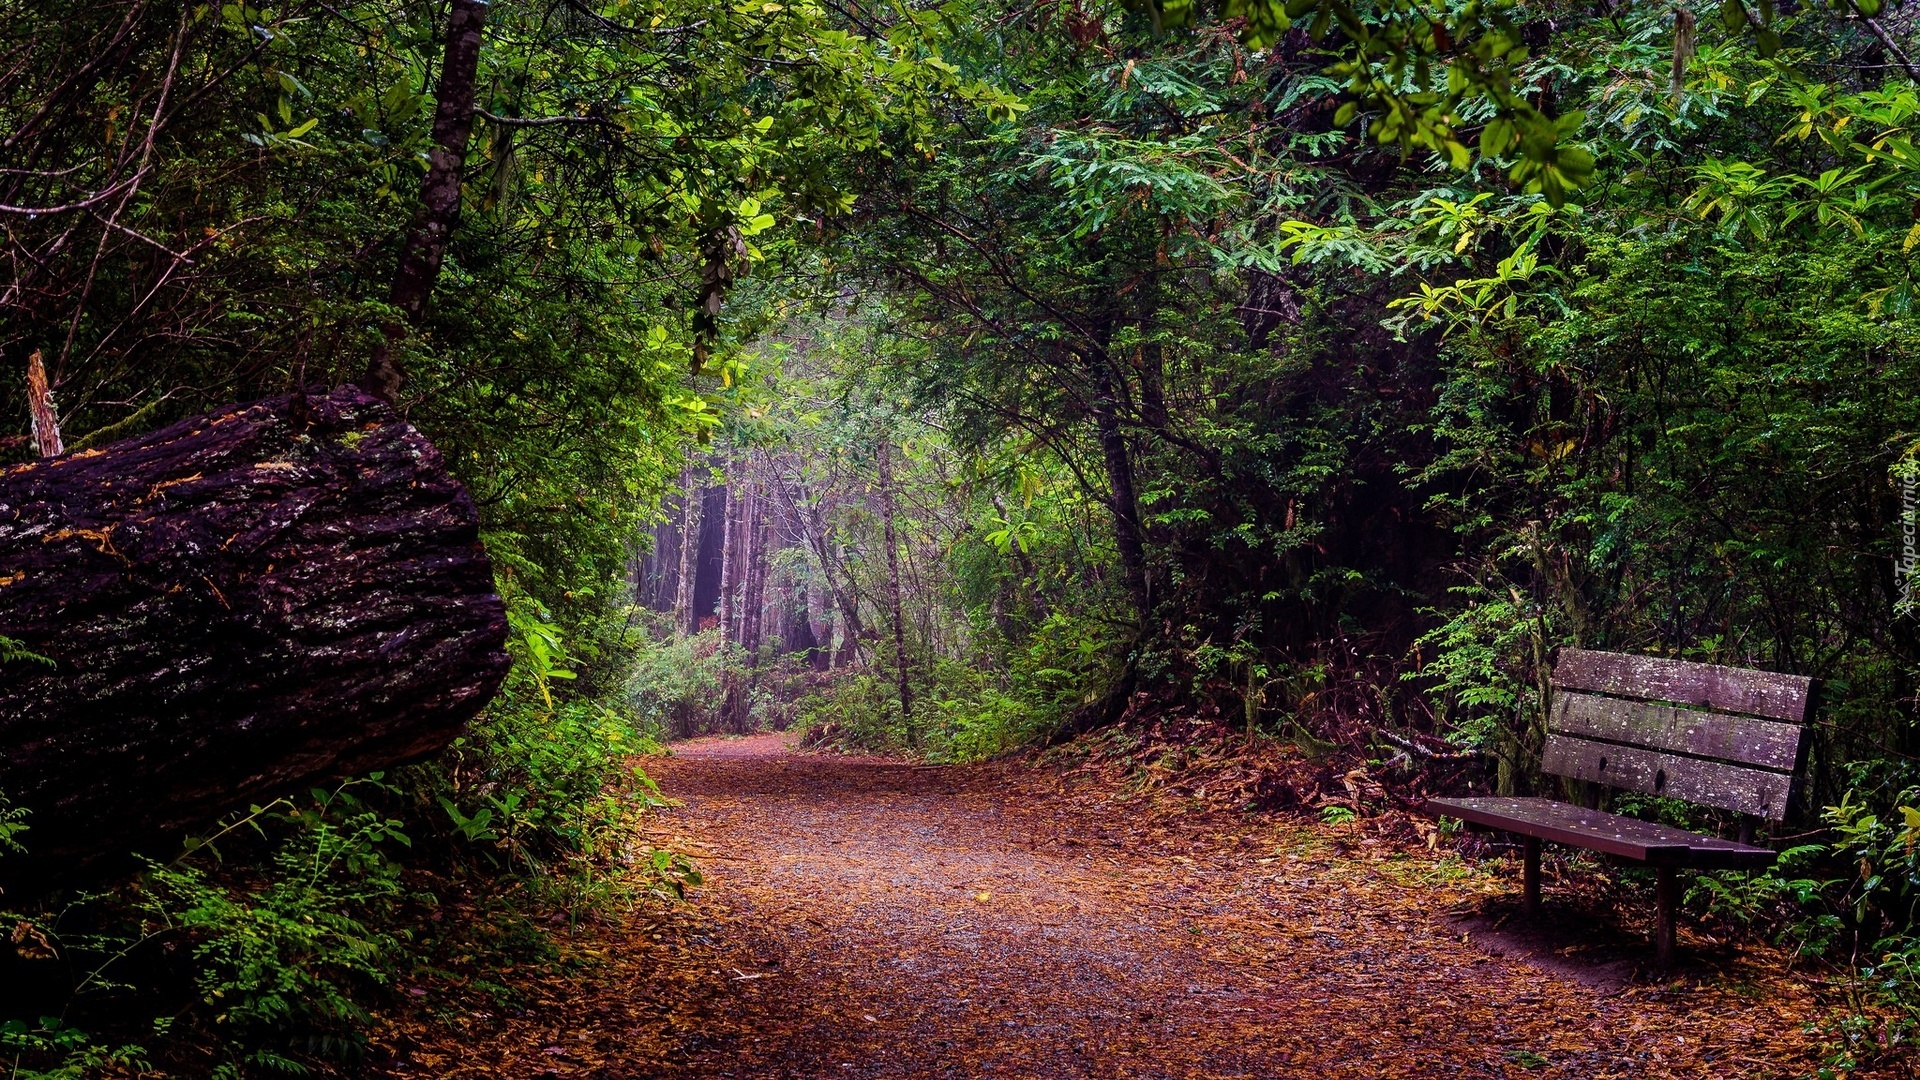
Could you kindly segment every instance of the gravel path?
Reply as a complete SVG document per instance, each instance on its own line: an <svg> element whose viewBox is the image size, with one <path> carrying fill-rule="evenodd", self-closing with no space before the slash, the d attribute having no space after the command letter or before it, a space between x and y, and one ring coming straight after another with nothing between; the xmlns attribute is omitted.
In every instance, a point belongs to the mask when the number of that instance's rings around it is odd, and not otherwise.
<svg viewBox="0 0 1920 1080"><path fill-rule="evenodd" d="M707 922L694 939L711 995L666 1074L687 1077L996 1077L1073 1078L1794 1076L1811 1064L1801 1027L1812 1005L1769 955L1737 950L1672 982L1597 989L1565 955L1540 965L1500 958L1448 916L1509 888L1496 877L1387 841L1288 820L1153 813L1062 782L1058 773L1012 765L938 769L879 759L794 753L773 736L688 742L647 768L683 807L664 814L660 838L695 854L709 878L696 901ZM651 1075L602 1065L594 1075Z"/></svg>

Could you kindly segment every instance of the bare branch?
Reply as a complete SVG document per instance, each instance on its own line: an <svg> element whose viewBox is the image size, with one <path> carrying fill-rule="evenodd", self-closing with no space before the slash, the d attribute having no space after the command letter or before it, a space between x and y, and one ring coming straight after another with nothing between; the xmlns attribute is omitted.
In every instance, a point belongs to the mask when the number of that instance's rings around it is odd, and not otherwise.
<svg viewBox="0 0 1920 1080"><path fill-rule="evenodd" d="M0 204L0 213L9 213L33 217L66 213L84 210L108 201L127 191L131 186L136 185L151 171L150 167L143 169L113 185L81 200L52 207L29 207Z"/></svg>
<svg viewBox="0 0 1920 1080"><path fill-rule="evenodd" d="M1905 73L1910 80L1920 84L1920 71L1916 69L1913 61L1888 33L1876 18L1861 14L1861 19Z"/></svg>
<svg viewBox="0 0 1920 1080"><path fill-rule="evenodd" d="M526 128L559 125L596 125L604 122L602 118L593 116L512 117L500 116L477 106L472 111L477 115L498 126L514 128Z"/></svg>

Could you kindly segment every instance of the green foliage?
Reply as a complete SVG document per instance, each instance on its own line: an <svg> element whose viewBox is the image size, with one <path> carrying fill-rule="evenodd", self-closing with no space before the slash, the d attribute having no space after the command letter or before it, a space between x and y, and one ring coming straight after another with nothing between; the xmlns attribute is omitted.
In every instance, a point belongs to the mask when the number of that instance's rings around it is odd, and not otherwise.
<svg viewBox="0 0 1920 1080"><path fill-rule="evenodd" d="M659 747L630 710L615 699L553 696L554 679L571 680L577 663L558 627L543 620L544 610L523 596L509 602L513 666L505 692L460 736L425 782L455 833L527 871L537 871L551 858L594 860L606 854L604 842L609 831L625 821L629 802L637 793L643 806L653 786L631 759Z"/></svg>
<svg viewBox="0 0 1920 1080"><path fill-rule="evenodd" d="M34 1021L12 1019L0 1024L0 1050L11 1062L10 1080L79 1080L105 1074L110 1070L145 1070L149 1067L144 1050L135 1044L109 1048L98 1045L86 1032L67 1024L57 1017L41 1017Z"/></svg>
<svg viewBox="0 0 1920 1080"><path fill-rule="evenodd" d="M25 850L18 837L31 829L25 822L27 811L23 808L12 806L3 793L0 793L0 857L9 852L19 853Z"/></svg>
<svg viewBox="0 0 1920 1080"><path fill-rule="evenodd" d="M1853 778L1865 785L1848 790L1838 804L1824 808L1822 817L1834 837L1828 843L1793 846L1766 872L1698 876L1688 896L1712 913L1736 922L1768 927L1800 955L1846 965L1838 980L1842 1007L1821 1026L1832 1041L1822 1077L1904 1062L1920 1032L1920 927L1915 918L1920 885L1916 880L1916 843L1920 841L1920 788L1909 787L1891 794L1864 770L1855 769Z"/></svg>
<svg viewBox="0 0 1920 1080"><path fill-rule="evenodd" d="M58 960L75 973L68 1006L150 1046L190 1030L217 1054L216 1075L305 1075L330 1064L354 1061L365 1052L366 999L406 964L400 932L388 928L402 893L398 855L411 844L398 822L364 800L393 792L378 775L259 806L226 820L211 836L190 840L185 853L170 863L151 862L136 881L116 892L82 895L49 912L12 913L14 949L27 959ZM150 1051L139 1044L105 1041L65 1018L11 1019L0 1025L0 1045L11 1051L17 1076L89 1077L110 1066L145 1068ZM150 978L153 957L177 953L191 959L190 1007L151 1017L145 1030L121 1008L99 1017L101 1004L139 1000L143 989L126 980Z"/></svg>
<svg viewBox="0 0 1920 1080"><path fill-rule="evenodd" d="M862 671L844 678L826 690L803 697L798 704L799 726L803 731L819 730L824 734L831 730L836 741L849 748L875 750L902 750L917 747L919 732L902 720L895 688L883 675Z"/></svg>
<svg viewBox="0 0 1920 1080"><path fill-rule="evenodd" d="M895 684L885 675L867 671L850 674L801 699L796 706L799 727L830 732L834 741L845 748L888 752L911 752L934 762L966 762L991 758L1019 747L1050 728L1044 711L999 687L983 672L972 666L942 663L933 677L915 684L915 711L905 719L900 714Z"/></svg>
<svg viewBox="0 0 1920 1080"><path fill-rule="evenodd" d="M0 635L0 665L11 663L36 663L55 667L55 662L49 658L29 650L19 641Z"/></svg>
<svg viewBox="0 0 1920 1080"><path fill-rule="evenodd" d="M682 637L668 636L655 640L639 651L630 671L625 698L641 724L661 738L686 736L720 729L722 707L729 678L740 678L744 672L738 652L723 646L715 630L700 634Z"/></svg>
<svg viewBox="0 0 1920 1080"><path fill-rule="evenodd" d="M1475 149L1488 162L1513 161L1510 179L1558 206L1590 177L1596 164L1593 152L1571 141L1586 117L1576 110L1555 116L1528 99L1527 9L1516 5L1470 4L1438 8L1402 0L1360 6L1337 0L1221 0L1217 14L1238 26L1241 39L1254 48L1274 48L1290 29L1299 29L1330 63L1328 73L1344 83L1349 98L1333 116L1335 127L1348 127L1363 111L1373 114L1366 129L1377 141L1410 151L1422 148L1456 170L1473 165ZM1191 0L1130 0L1129 7L1148 13L1157 32L1165 24L1190 25L1202 7ZM1769 5L1755 36L1765 49L1778 51L1779 40ZM1463 129L1479 126L1477 140Z"/></svg>
<svg viewBox="0 0 1920 1080"><path fill-rule="evenodd" d="M209 836L189 840L180 859L150 863L138 880L113 892L79 897L56 910L15 914L16 938L79 971L68 1007L91 1016L102 1004L155 993L151 956L178 953L191 983L191 1007L145 1022L119 1008L99 1024L17 1018L0 1029L0 1044L19 1054L21 1076L76 1077L111 1063L137 1063L186 1038L215 1051L221 1076L303 1075L351 1064L363 1056L372 1012L397 977L420 977L426 928L418 919L440 903L414 883L431 866L455 892L475 896L502 889L520 898L494 920L507 924L558 908L577 921L643 901L675 901L702 880L692 862L672 851L632 849L636 817L667 803L631 759L655 746L630 712L597 699L551 698L554 674L579 664L561 635L534 614L516 620L509 688L444 758L393 777L378 775L259 806L225 821ZM439 930L469 954L496 936L503 962L541 962L541 951L488 924ZM23 813L0 804L0 842L17 849ZM132 1035L139 1043L119 1044L95 1035L97 1029Z"/></svg>
<svg viewBox="0 0 1920 1080"><path fill-rule="evenodd" d="M186 941L196 961L195 983L215 1031L227 1046L234 1070L304 1074L312 1061L349 1061L363 1053L367 1013L357 991L386 982L397 961L398 939L378 927L401 893L400 868L389 852L411 845L399 822L365 805L356 789L383 781L378 775L328 791L316 789L304 800L280 800L226 823L214 837L189 845L189 855L171 864L150 864L136 907L146 935ZM264 837L270 828L281 835L268 861L237 880L218 876L219 841L246 829Z"/></svg>
<svg viewBox="0 0 1920 1080"><path fill-rule="evenodd" d="M883 653L871 668L848 673L807 695L796 704L797 725L803 729L830 729L836 742L847 747L890 752L912 752L936 762L968 762L1000 756L1058 731L1075 708L1093 700L1112 678L1114 636L1104 627L1055 613L1019 643L997 642L996 666L938 658L915 672L913 713L901 716L896 687L888 674L892 660Z"/></svg>
<svg viewBox="0 0 1920 1080"><path fill-rule="evenodd" d="M495 886L580 919L698 885L698 871L673 852L630 850L635 817L662 801L632 759L669 736L798 720L854 746L976 761L1150 701L1238 705L1248 731L1283 723L1316 752L1368 746L1377 728L1423 727L1492 758L1502 789L1533 789L1552 651L1569 644L1809 671L1827 684L1806 807L1829 805L1828 833L1768 874L1698 878L1694 895L1716 915L1783 928L1806 954L1861 955L1859 1014L1909 1016L1876 1036L1888 1047L1911 1036L1916 800L1888 763L1919 751L1920 650L1896 573L1903 482L1920 441L1920 326L1915 315L1920 92L1873 61L1876 4L1547 7L1257 0L1187 3L1025 8L974 0L924 10L629 2L493 7L459 224L429 316L400 347L405 409L474 493L507 602L514 665L505 690L445 756L392 778L270 805L71 922L28 913L98 991L148 939L186 950L194 1002L178 1022L243 1074L351 1057L371 1002L424 945L405 936L414 873L471 897ZM19 140L8 205L53 207L114 189L119 209L10 215L5 245L37 302L0 311L0 353L46 349L78 447L229 400L355 377L389 321L388 275L414 207L439 60L434 8L376 0L284 9L35 2L0 28L0 131ZM664 491L704 447L720 472L779 480L785 586L820 649L806 659L656 625L625 584ZM61 1023L19 1017L0 1037L48 1076L139 1057ZM153 88L177 69L191 110L152 105ZM0 636L0 666L44 660ZM17 380L0 379L0 412L20 416ZM0 809L0 845L17 844L22 819Z"/></svg>

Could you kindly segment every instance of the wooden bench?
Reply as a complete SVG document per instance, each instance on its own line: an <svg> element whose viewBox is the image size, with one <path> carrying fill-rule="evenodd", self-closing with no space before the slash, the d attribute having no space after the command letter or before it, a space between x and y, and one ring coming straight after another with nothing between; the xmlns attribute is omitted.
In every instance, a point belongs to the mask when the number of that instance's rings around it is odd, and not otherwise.
<svg viewBox="0 0 1920 1080"><path fill-rule="evenodd" d="M1601 852L1654 866L1657 871L1657 960L1668 967L1674 949L1675 868L1752 869L1771 865L1777 853L1752 843L1753 820L1783 821L1788 814L1805 754L1807 721L1813 686L1810 678L1754 670L1566 648L1553 671L1553 702L1542 762L1545 774L1587 781L1588 807L1542 798L1475 797L1427 800L1424 811L1521 835L1524 839L1523 890L1526 913L1537 912L1540 894L1539 852L1542 840ZM1739 841L1698 834L1595 809L1601 789L1610 787L1670 797L1742 814Z"/></svg>

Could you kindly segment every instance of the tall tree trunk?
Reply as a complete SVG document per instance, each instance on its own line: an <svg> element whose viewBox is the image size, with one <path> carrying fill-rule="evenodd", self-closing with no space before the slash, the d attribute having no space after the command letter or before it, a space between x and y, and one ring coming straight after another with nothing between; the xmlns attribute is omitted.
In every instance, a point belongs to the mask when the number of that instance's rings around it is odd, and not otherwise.
<svg viewBox="0 0 1920 1080"><path fill-rule="evenodd" d="M849 666L859 660L861 642L870 639L877 640L877 634L869 632L860 616L857 596L847 588L844 576L834 572L828 579L831 591L838 609L841 628L841 639L834 663L836 667ZM837 555L844 559L844 551L835 550Z"/></svg>
<svg viewBox="0 0 1920 1080"><path fill-rule="evenodd" d="M764 639L765 601L769 554L768 548L769 534L764 479L755 476L754 511L748 523L750 534L742 636L743 644L751 656L756 657Z"/></svg>
<svg viewBox="0 0 1920 1080"><path fill-rule="evenodd" d="M780 642L781 650L799 654L813 670L820 668L820 638L814 634L814 618L803 585L788 574L780 578Z"/></svg>
<svg viewBox="0 0 1920 1080"><path fill-rule="evenodd" d="M830 630L821 635L822 646L830 652L832 668L842 666L851 655L857 655L857 643L865 634L855 598L844 586L837 569L839 563L835 556L837 545L833 544L827 523L817 507L810 505L804 508L789 487L782 485L779 489L805 542L813 552L820 566L822 577L841 616L841 642L838 648L833 648L833 636Z"/></svg>
<svg viewBox="0 0 1920 1080"><path fill-rule="evenodd" d="M395 402L404 378L393 358L393 350L421 320L460 214L462 173L473 124L478 61L488 0L451 0L439 79L436 88L437 103L427 170L421 186L421 205L410 223L391 285L389 302L403 313L407 323L383 325L383 342L375 348L362 389L387 402Z"/></svg>
<svg viewBox="0 0 1920 1080"><path fill-rule="evenodd" d="M719 607L719 627L723 644L732 642L737 584L735 571L736 555L736 520L739 504L734 492L734 480L729 466L723 486L721 573Z"/></svg>
<svg viewBox="0 0 1920 1080"><path fill-rule="evenodd" d="M736 591L734 641L743 654L743 670L736 673L727 703L734 731L744 734L752 729L751 692L755 677L750 670L754 663L756 613L753 604L753 587L756 563L755 525L760 515L760 490L750 462L741 466L744 474L740 511L735 516L736 537L734 543L737 565L734 572L734 582Z"/></svg>
<svg viewBox="0 0 1920 1080"><path fill-rule="evenodd" d="M697 631L693 609L695 589L698 573L704 491L695 486L695 472L691 460L682 469L683 510L677 586L674 607L674 622L676 637L682 637Z"/></svg>
<svg viewBox="0 0 1920 1080"><path fill-rule="evenodd" d="M1147 564L1130 453L1120 422L1120 402L1107 355L1103 352L1094 356L1090 365L1094 392L1093 409L1096 430L1111 491L1109 507L1114 523L1116 547L1120 558L1124 582L1138 622L1144 626L1151 612L1151 600L1147 576Z"/></svg>
<svg viewBox="0 0 1920 1080"><path fill-rule="evenodd" d="M719 625L724 666L720 722L726 728L738 733L745 733L746 729L739 673L728 652L737 642L738 595L741 591L740 570L744 545L742 519L749 497L736 493L734 467L729 462L724 489L726 498L723 515L722 557Z"/></svg>
<svg viewBox="0 0 1920 1080"><path fill-rule="evenodd" d="M756 621L756 650L764 649L769 641L775 642L776 656L779 647L777 643L785 641L784 616L786 609L781 603L784 593L771 570L770 561L763 573L761 592L763 605Z"/></svg>
<svg viewBox="0 0 1920 1080"><path fill-rule="evenodd" d="M833 613L826 603L827 597L822 590L810 582L802 582L802 597L805 602L802 617L806 624L808 639L812 642L808 659L813 670L823 672L830 668L832 661L833 627Z"/></svg>
<svg viewBox="0 0 1920 1080"><path fill-rule="evenodd" d="M751 665L754 646L754 611L752 602L757 553L755 546L756 522L760 512L756 478L749 472L744 482L744 504L740 522L741 533L739 539L740 567L738 573L740 592L737 615L739 622L737 641L747 656L747 662Z"/></svg>
<svg viewBox="0 0 1920 1080"><path fill-rule="evenodd" d="M878 468L887 570L888 599L891 610L893 636L895 649L898 693L903 720L911 717L912 701L909 660L906 648L905 622L898 551L890 439L881 441L878 452Z"/></svg>
<svg viewBox="0 0 1920 1080"><path fill-rule="evenodd" d="M649 552L648 603L649 610L672 613L677 595L679 552L682 540L677 524L670 519L656 523L654 531L654 541Z"/></svg>

